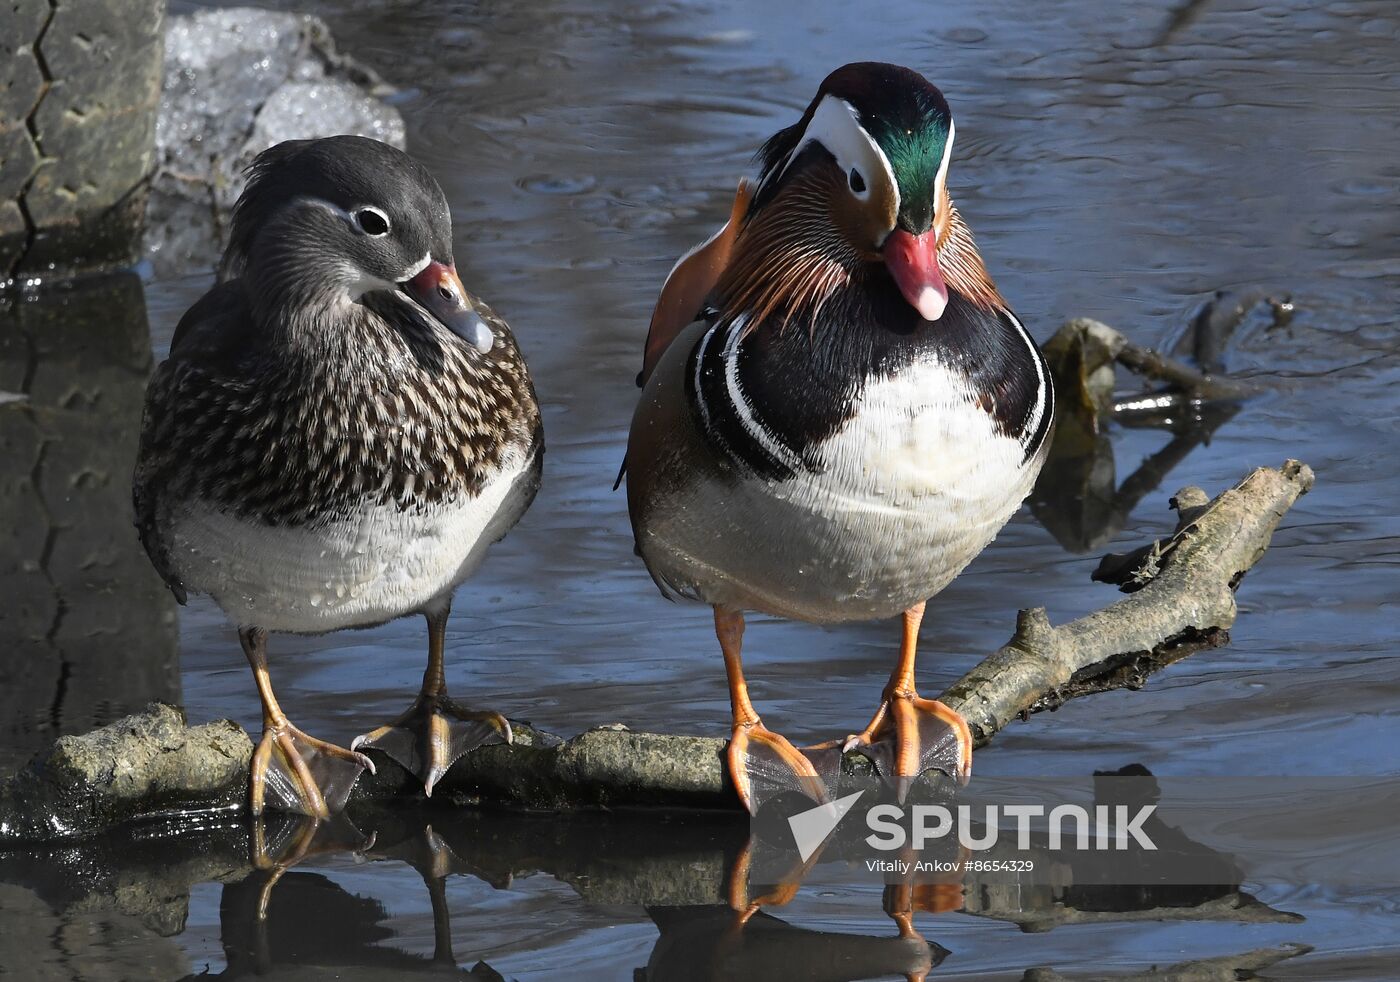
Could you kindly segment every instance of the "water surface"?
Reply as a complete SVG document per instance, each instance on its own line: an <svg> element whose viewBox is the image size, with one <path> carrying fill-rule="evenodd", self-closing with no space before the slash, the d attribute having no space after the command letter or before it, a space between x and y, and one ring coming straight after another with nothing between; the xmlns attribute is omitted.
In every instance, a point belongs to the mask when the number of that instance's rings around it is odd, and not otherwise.
<svg viewBox="0 0 1400 982"><path fill-rule="evenodd" d="M871 7L821 0L796 7L735 3L296 3L327 18L340 45L400 85L411 150L437 174L453 207L459 270L513 324L544 403L548 449L544 487L532 510L458 595L449 633L449 683L458 695L565 735L612 720L643 729L724 734L728 703L707 609L664 602L632 550L623 494L608 490L623 452L647 315L673 259L723 221L735 184L761 140L796 118L826 71L849 60L878 59L910 64L945 89L959 127L949 185L1006 297L1041 340L1069 316L1095 316L1142 344L1169 345L1212 291L1260 286L1293 296L1298 312L1284 328L1245 330L1226 365L1264 390L1148 494L1106 548L1135 545L1171 526L1166 497L1188 483L1216 492L1256 466L1301 457L1317 471L1317 488L1288 515L1265 561L1245 580L1231 645L1178 663L1141 691L1097 695L1008 729L977 761L986 774L1080 774L1139 762L1159 774L1395 773L1400 736L1396 661L1400 403L1394 322L1399 295L1400 17L1390 3L1160 3L890 2ZM1242 886L1263 903L1304 916L1303 922L1138 922L1129 914L1032 934L994 916L919 915L920 931L948 951L934 976L1016 978L1035 965L1084 979L1298 943L1315 950L1263 970L1273 978L1390 978L1399 953L1394 894L1264 882ZM509 881L452 874L441 891L463 971L483 961L507 977L628 978L676 936L708 930L700 909L679 928L641 892L596 900L554 861ZM287 875L273 910L331 905L266 949L290 973L347 964L371 978L429 963L439 940L424 880L402 861L359 862L340 852ZM1109 602L1109 588L1087 582L1098 556L1069 553L1024 510L971 568L928 607L920 687L934 693L1007 638L1017 607L1044 606L1057 623ZM752 691L766 722L801 743L846 733L873 709L898 641L894 623L819 628L753 617L745 653ZM283 705L306 730L340 742L404 708L422 672L426 635L409 619L371 631L273 642L272 672ZM244 970L248 937L238 888L207 881L192 890L187 919L159 930L129 917L34 906L35 930L85 931L60 964L118 962L155 977ZM197 600L180 613L180 688L192 719L229 716L255 729L259 705L234 637L214 607ZM876 885L831 876L771 913L797 930L892 937ZM158 353L208 276L147 283L146 304ZM1156 430L1118 429L1112 434L1120 480L1169 438Z"/></svg>

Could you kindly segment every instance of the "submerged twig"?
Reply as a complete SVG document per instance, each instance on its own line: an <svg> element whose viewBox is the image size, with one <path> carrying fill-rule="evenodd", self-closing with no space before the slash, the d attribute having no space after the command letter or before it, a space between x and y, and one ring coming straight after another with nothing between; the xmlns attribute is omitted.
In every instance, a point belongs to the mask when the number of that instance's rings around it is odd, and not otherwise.
<svg viewBox="0 0 1400 982"><path fill-rule="evenodd" d="M1250 389L1240 383L1208 374L1150 348L1140 346L1125 340L1116 354L1116 361L1138 374L1176 386L1196 399L1238 399L1250 394Z"/></svg>
<svg viewBox="0 0 1400 982"><path fill-rule="evenodd" d="M1147 379L1168 384L1180 399L1189 401L1238 400L1252 394L1254 390L1244 384L1198 368L1155 349L1134 343L1112 327L1088 318L1076 318L1066 323L1046 345L1046 353L1054 370L1064 363L1064 353L1074 346L1094 353L1085 357L1090 363L1080 370L1086 376L1114 362ZM1105 390L1094 392L1092 402L1101 413L1112 408L1111 373L1106 376L1110 386ZM1068 381L1061 371L1056 371L1059 388L1065 388Z"/></svg>
<svg viewBox="0 0 1400 982"><path fill-rule="evenodd" d="M1141 499L1198 445L1209 442L1217 429L1231 419L1255 388L1224 376L1225 350L1244 324L1268 313L1271 327L1286 323L1292 306L1257 290L1218 293L1202 306L1168 354L1132 343L1120 332L1096 320L1079 318L1067 321L1044 346L1057 397L1055 438L1029 503L1035 515L1066 549L1077 552L1091 551L1118 534ZM1145 459L1127 479L1117 483L1113 444L1108 435L1109 420L1125 427L1161 427L1171 432L1171 441ZM1121 365L1151 384L1123 395L1116 369ZM1189 356L1194 365L1174 356Z"/></svg>

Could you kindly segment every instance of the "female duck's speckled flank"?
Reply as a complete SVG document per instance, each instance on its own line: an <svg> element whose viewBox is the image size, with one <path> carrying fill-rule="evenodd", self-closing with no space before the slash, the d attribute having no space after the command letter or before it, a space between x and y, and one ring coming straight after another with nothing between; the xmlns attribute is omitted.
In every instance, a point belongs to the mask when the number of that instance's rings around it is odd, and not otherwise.
<svg viewBox="0 0 1400 982"><path fill-rule="evenodd" d="M429 662L419 697L401 718L357 739L352 747L377 746L421 776L428 792L457 756L479 743L511 739L509 724L497 713L467 711L446 697L443 679L444 631L454 588L479 566L486 548L514 525L536 495L543 453L541 419L529 374L507 325L463 288L453 264L450 213L439 183L417 161L385 144L352 136L280 144L258 157L236 210L218 284L186 313L149 387L134 490L138 530L152 561L182 604L188 592L208 593L236 624L259 688L266 726L254 758L251 794L254 813L266 804L321 816L338 809L369 759L305 735L290 723L275 700L264 657L268 631L318 633L372 625L422 612L429 626Z"/></svg>
<svg viewBox="0 0 1400 982"><path fill-rule="evenodd" d="M840 746L864 748L900 787L931 765L965 777L972 744L965 720L940 703L918 697L914 682L915 642L926 599L941 590L988 544L1026 497L1045 458L1053 416L1053 392L1042 356L993 283L945 186L956 128L940 91L911 69L860 62L828 75L801 119L762 146L758 181L741 183L727 226L676 264L658 300L646 346L642 396L632 423L626 464L630 512L638 549L663 593L711 603L729 677L734 726L728 766L741 797L753 811L774 791L795 788L821 800L827 793L813 760L832 761ZM744 609L822 623L904 615L900 656L875 716L862 732L807 755L762 725L748 698L739 660Z"/></svg>

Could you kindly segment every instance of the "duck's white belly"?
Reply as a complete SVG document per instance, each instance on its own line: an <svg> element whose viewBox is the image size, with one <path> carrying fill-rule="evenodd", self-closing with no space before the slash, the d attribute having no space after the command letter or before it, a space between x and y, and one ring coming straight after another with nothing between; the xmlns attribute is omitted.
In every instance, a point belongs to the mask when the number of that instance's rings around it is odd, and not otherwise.
<svg viewBox="0 0 1400 982"><path fill-rule="evenodd" d="M179 507L172 516L170 557L176 571L189 590L209 594L235 623L277 631L316 633L381 623L419 610L447 594L479 566L487 548L516 522L531 496L518 485L536 478L531 460L516 459L474 497L463 496L405 510L390 502L317 526L285 527L249 522L199 502Z"/></svg>
<svg viewBox="0 0 1400 982"><path fill-rule="evenodd" d="M1029 492L1042 460L1025 461L1022 443L1004 435L952 372L928 362L896 377L874 381L865 388L852 419L820 447L821 467L778 483L749 479L735 483L715 473L691 485L650 521L644 551L650 564L681 592L709 601L817 622L880 618L893 615L941 591L995 536Z"/></svg>

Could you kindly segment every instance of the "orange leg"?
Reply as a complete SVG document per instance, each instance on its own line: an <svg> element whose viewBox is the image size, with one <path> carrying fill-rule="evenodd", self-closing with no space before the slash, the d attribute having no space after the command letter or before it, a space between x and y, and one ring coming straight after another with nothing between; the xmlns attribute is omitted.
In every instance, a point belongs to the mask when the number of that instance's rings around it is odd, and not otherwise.
<svg viewBox="0 0 1400 982"><path fill-rule="evenodd" d="M732 733L727 755L729 772L742 803L754 814L768 798L785 791L795 790L820 803L829 801L826 784L808 759L785 738L764 727L749 698L741 664L741 652L744 624L743 613L716 605L714 609L715 630L725 659L732 713Z"/></svg>
<svg viewBox="0 0 1400 982"><path fill-rule="evenodd" d="M280 708L273 691L266 661L267 632L258 628L244 628L239 631L240 640L253 672L263 707L264 731L253 757L250 770L250 805L254 816L260 815L267 806L323 819L343 808L353 784L364 770L374 773L374 765L363 755L309 736L291 724Z"/></svg>
<svg viewBox="0 0 1400 982"><path fill-rule="evenodd" d="M916 691L914 678L918 633L926 604L920 603L905 612L899 660L884 691L882 701L871 721L863 731L848 738L845 750L858 749L870 756L885 777L898 781L899 798L903 799L914 779L927 769L937 768L965 783L970 773L972 745L970 729L962 716L941 702L920 697Z"/></svg>
<svg viewBox="0 0 1400 982"><path fill-rule="evenodd" d="M429 659L419 694L409 708L392 721L356 738L352 743L352 749L373 748L386 754L423 781L426 795L430 797L436 784L458 758L479 746L497 743L511 743L513 738L510 724L501 714L488 710L470 710L450 699L446 693L444 669L446 626L451 605L425 613L429 631Z"/></svg>

